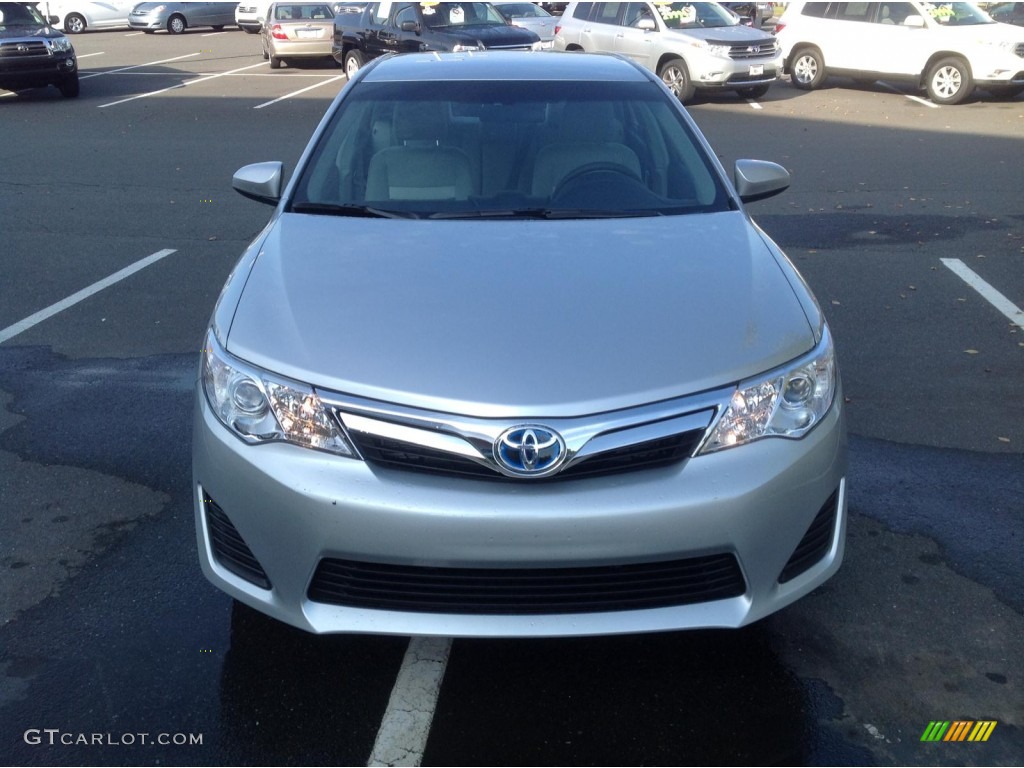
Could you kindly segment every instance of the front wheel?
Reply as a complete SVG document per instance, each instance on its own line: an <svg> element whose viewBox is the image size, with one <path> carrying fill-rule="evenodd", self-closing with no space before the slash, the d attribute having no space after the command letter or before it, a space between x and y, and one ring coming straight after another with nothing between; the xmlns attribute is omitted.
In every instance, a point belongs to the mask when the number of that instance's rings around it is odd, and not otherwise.
<svg viewBox="0 0 1024 768"><path fill-rule="evenodd" d="M171 16L167 24L167 29L170 34L180 34L184 32L187 26L183 16L176 14Z"/></svg>
<svg viewBox="0 0 1024 768"><path fill-rule="evenodd" d="M64 24L64 28L66 32L74 34L81 33L86 29L87 25L85 18L81 15L77 13L71 13L66 18Z"/></svg>
<svg viewBox="0 0 1024 768"><path fill-rule="evenodd" d="M737 92L740 97L746 99L754 100L762 98L768 93L771 84L763 84L761 85L738 89Z"/></svg>
<svg viewBox="0 0 1024 768"><path fill-rule="evenodd" d="M793 53L790 68L792 85L803 90L809 90L819 87L825 78L826 72L823 56L818 49L809 47L797 50Z"/></svg>
<svg viewBox="0 0 1024 768"><path fill-rule="evenodd" d="M685 103L694 97L696 89L689 75L684 59L676 58L668 61L662 66L658 73L663 82L681 102Z"/></svg>
<svg viewBox="0 0 1024 768"><path fill-rule="evenodd" d="M947 57L936 62L929 70L926 79L926 87L929 98L936 104L947 105L953 105L961 103L969 96L973 89L973 80L969 67L965 61L957 57Z"/></svg>
<svg viewBox="0 0 1024 768"><path fill-rule="evenodd" d="M80 90L80 86L78 74L77 73L73 76L66 79L58 84L58 88L64 98L75 98L79 96Z"/></svg>
<svg viewBox="0 0 1024 768"><path fill-rule="evenodd" d="M344 66L346 77L350 80L365 63L365 57L361 51L357 50L349 50L344 57Z"/></svg>

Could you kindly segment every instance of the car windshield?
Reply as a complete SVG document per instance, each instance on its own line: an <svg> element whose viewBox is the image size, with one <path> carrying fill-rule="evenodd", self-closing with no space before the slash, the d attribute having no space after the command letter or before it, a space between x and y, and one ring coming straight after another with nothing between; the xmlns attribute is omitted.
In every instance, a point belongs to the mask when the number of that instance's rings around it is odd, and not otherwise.
<svg viewBox="0 0 1024 768"><path fill-rule="evenodd" d="M424 23L428 28L435 29L483 24L502 24L507 23L488 2L468 3L438 2L438 3L422 3L422 11Z"/></svg>
<svg viewBox="0 0 1024 768"><path fill-rule="evenodd" d="M711 2L684 3L676 2L666 3L658 1L655 6L668 28L673 29L684 29L724 27L739 25L739 19L717 3Z"/></svg>
<svg viewBox="0 0 1024 768"><path fill-rule="evenodd" d="M328 123L298 181L289 205L291 211L344 215L396 215L439 218L474 217L577 218L665 215L728 210L732 202L704 149L674 101L656 82L496 81L358 82L347 95Z"/></svg>
<svg viewBox="0 0 1024 768"><path fill-rule="evenodd" d="M46 25L45 21L34 7L12 2L0 2L0 27L26 26L37 27Z"/></svg>
<svg viewBox="0 0 1024 768"><path fill-rule="evenodd" d="M329 6L322 4L289 4L287 5L276 5L274 15L275 20L326 20L334 18L334 14Z"/></svg>
<svg viewBox="0 0 1024 768"><path fill-rule="evenodd" d="M950 26L962 26L995 23L988 14L978 8L974 3L966 2L952 2L948 3L926 3L922 4L931 17L940 24Z"/></svg>

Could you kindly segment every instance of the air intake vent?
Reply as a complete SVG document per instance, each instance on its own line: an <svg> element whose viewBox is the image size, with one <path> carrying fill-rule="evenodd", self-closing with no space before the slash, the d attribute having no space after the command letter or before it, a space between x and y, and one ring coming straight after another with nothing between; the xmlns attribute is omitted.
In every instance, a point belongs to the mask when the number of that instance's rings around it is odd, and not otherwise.
<svg viewBox="0 0 1024 768"><path fill-rule="evenodd" d="M833 537L833 532L837 514L838 491L836 491L828 499L816 516L780 575L778 583L784 583L803 573L822 559L829 550Z"/></svg>
<svg viewBox="0 0 1024 768"><path fill-rule="evenodd" d="M214 555L218 563L232 573L264 589L271 589L271 584L265 572L230 520L221 508L212 499L207 498L204 502L208 530Z"/></svg>

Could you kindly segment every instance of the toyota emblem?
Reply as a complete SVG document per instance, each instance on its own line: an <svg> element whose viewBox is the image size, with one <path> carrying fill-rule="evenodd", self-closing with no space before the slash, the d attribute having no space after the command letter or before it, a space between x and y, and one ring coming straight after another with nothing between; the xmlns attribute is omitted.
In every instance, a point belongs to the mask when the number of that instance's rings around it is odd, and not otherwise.
<svg viewBox="0 0 1024 768"><path fill-rule="evenodd" d="M518 425L505 430L494 443L494 457L503 473L518 477L540 477L552 474L558 469L565 457L566 451L564 440L557 432L539 425Z"/></svg>

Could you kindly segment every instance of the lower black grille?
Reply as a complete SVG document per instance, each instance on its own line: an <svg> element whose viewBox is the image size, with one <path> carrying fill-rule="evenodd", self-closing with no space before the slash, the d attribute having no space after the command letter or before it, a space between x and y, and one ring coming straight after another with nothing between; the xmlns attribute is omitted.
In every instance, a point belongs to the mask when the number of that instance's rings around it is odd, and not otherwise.
<svg viewBox="0 0 1024 768"><path fill-rule="evenodd" d="M310 601L370 609L465 614L544 614L597 612L678 606L736 597L746 592L746 582L733 554L720 554L666 562L575 568L501 569L413 567L324 558L319 564L308 591Z"/></svg>
<svg viewBox="0 0 1024 768"><path fill-rule="evenodd" d="M809 528L784 568L779 578L779 583L784 583L803 573L823 558L830 548L838 510L838 491L835 491L829 498L817 514Z"/></svg>
<svg viewBox="0 0 1024 768"><path fill-rule="evenodd" d="M351 436L360 453L367 461L392 468L471 476L484 479L522 481L516 478L509 478L489 467L462 456L392 439L353 432ZM684 460L692 454L703 435L703 430L692 430L683 433L636 444L598 454L582 460L565 470L547 479L548 481L609 474L666 466ZM545 482L529 478L528 482Z"/></svg>
<svg viewBox="0 0 1024 768"><path fill-rule="evenodd" d="M232 573L264 589L271 589L271 584L265 572L230 520L220 507L212 499L208 498L204 500L208 530L214 555L218 563Z"/></svg>

